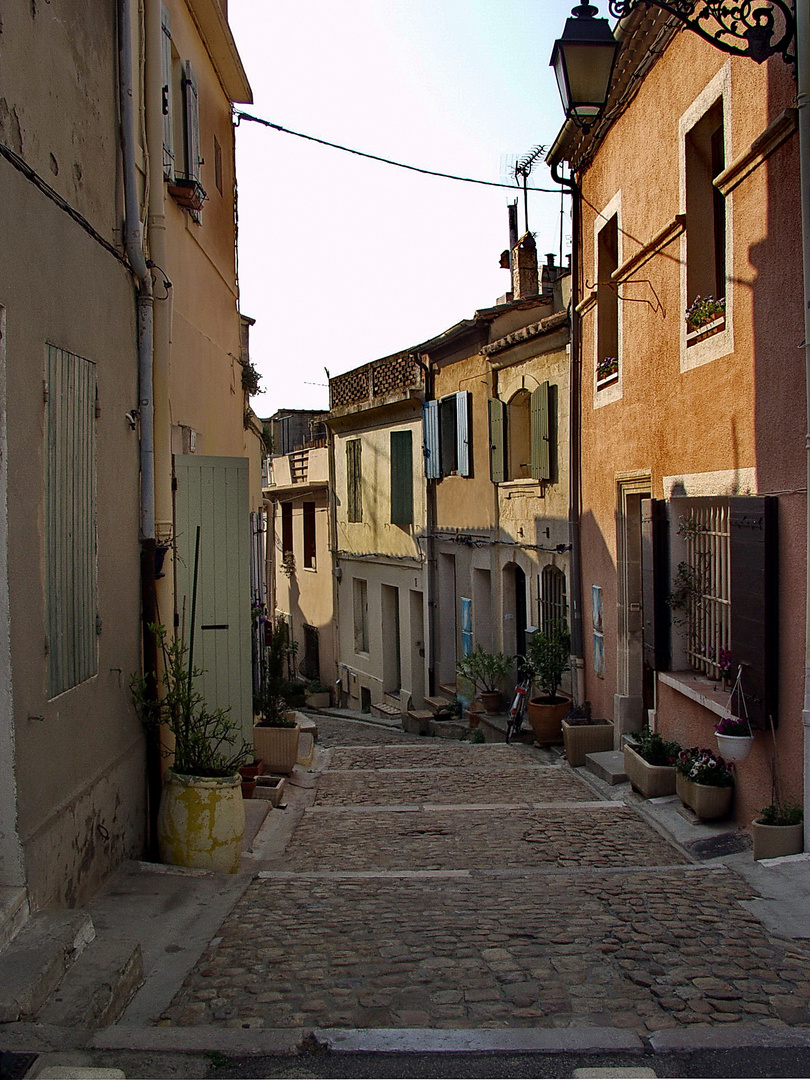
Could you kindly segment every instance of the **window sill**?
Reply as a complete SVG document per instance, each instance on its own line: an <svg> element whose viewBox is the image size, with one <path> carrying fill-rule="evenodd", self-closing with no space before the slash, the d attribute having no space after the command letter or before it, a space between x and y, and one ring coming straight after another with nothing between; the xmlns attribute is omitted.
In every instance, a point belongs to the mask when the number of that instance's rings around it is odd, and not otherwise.
<svg viewBox="0 0 810 1080"><path fill-rule="evenodd" d="M601 390L618 382L619 378L619 372L617 371L596 381L596 389L598 393Z"/></svg>
<svg viewBox="0 0 810 1080"><path fill-rule="evenodd" d="M689 348L698 343L725 330L726 322L725 315L720 317L696 329L688 330L686 337L686 346Z"/></svg>
<svg viewBox="0 0 810 1080"><path fill-rule="evenodd" d="M658 672L658 677L660 681L720 717L725 717L729 715L729 692L719 688L717 683L695 672L686 671L676 672Z"/></svg>
<svg viewBox="0 0 810 1080"><path fill-rule="evenodd" d="M532 478L520 478L511 480L499 482L497 485L499 489L508 491L512 490L525 492L530 489L541 489L542 481Z"/></svg>

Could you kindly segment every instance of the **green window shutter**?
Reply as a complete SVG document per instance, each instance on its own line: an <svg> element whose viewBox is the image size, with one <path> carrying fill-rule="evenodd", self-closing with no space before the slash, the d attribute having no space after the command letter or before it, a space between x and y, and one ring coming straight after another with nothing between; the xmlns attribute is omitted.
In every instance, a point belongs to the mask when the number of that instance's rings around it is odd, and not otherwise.
<svg viewBox="0 0 810 1080"><path fill-rule="evenodd" d="M349 522L362 522L362 486L361 443L360 439L353 439L346 442L347 478L347 516Z"/></svg>
<svg viewBox="0 0 810 1080"><path fill-rule="evenodd" d="M549 405L549 383L545 382L531 393L531 474L534 479L547 480L551 478L550 461L550 428Z"/></svg>
<svg viewBox="0 0 810 1080"><path fill-rule="evenodd" d="M165 178L174 180L175 163L172 98L172 63L170 17L165 5L161 4L161 61L163 140L163 170Z"/></svg>
<svg viewBox="0 0 810 1080"><path fill-rule="evenodd" d="M506 474L505 460L506 442L506 404L499 399L489 399L490 464L491 480L495 483L505 482Z"/></svg>
<svg viewBox="0 0 810 1080"><path fill-rule="evenodd" d="M185 112L185 142L186 164L186 179L200 181L200 146L199 113L197 80L190 61L186 61L183 88Z"/></svg>
<svg viewBox="0 0 810 1080"><path fill-rule="evenodd" d="M397 525L406 526L413 524L413 468L412 435L411 431L391 431L390 436L391 486L391 522Z"/></svg>
<svg viewBox="0 0 810 1080"><path fill-rule="evenodd" d="M98 673L96 502L96 364L54 346L47 346L47 370L45 510L46 541L45 552L47 632L47 697L52 698Z"/></svg>

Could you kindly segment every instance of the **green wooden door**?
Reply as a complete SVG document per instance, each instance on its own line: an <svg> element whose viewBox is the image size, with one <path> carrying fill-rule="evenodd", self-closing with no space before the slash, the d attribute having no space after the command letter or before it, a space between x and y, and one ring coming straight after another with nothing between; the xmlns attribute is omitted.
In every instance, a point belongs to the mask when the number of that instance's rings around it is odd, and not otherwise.
<svg viewBox="0 0 810 1080"><path fill-rule="evenodd" d="M189 642L196 529L200 524L200 545L193 666L205 669L196 685L210 707L230 708L232 716L240 721L245 740L251 741L253 717L251 667L250 519L249 508L249 459L194 455L175 456L175 530L177 549L175 564L175 603L181 626L185 618L185 642Z"/></svg>

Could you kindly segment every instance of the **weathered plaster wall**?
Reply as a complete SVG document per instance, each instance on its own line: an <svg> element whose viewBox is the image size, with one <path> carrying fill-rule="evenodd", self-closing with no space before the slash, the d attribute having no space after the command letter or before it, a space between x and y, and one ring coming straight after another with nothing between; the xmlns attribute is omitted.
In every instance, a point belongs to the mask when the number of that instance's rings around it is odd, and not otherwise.
<svg viewBox="0 0 810 1080"><path fill-rule="evenodd" d="M583 316L583 588L588 602L592 583L603 587L606 654L604 681L594 677L590 639L586 633L587 693L599 711L611 716L617 685L617 484L622 477L649 474L651 495L664 498L663 477L725 473L738 492L766 493L790 492L780 496L781 699L779 741L786 786L799 790L800 756L789 749L801 745L802 615L797 599L804 592L803 539L803 476L804 386L797 345L802 339L799 195L795 134L728 196L729 310L723 348L710 347L699 367L684 368L682 268L686 242L680 237L646 263L620 291L622 393L603 406L594 388L595 307ZM684 210L680 178L679 121L713 78L727 86L727 166L795 99L795 83L780 59L761 65L727 57L688 33L681 33L645 79L631 105L610 131L595 162L583 176L582 274L585 291L595 282L594 214L620 196L620 263ZM658 718L661 729L691 744L712 745L713 716L668 687L659 691ZM765 756L762 750L742 768L736 814L741 822L771 798Z"/></svg>

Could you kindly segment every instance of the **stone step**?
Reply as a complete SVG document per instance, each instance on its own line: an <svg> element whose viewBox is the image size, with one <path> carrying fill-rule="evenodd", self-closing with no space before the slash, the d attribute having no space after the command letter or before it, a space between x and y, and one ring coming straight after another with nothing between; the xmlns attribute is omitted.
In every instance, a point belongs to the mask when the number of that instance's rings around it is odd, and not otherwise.
<svg viewBox="0 0 810 1080"><path fill-rule="evenodd" d="M424 702L427 708L430 709L434 716L440 713L448 712L454 699L440 695L429 696L424 697Z"/></svg>
<svg viewBox="0 0 810 1080"><path fill-rule="evenodd" d="M614 750L588 754L585 759L585 767L600 779L612 786L627 781L627 776L624 770L624 755L622 750Z"/></svg>
<svg viewBox="0 0 810 1080"><path fill-rule="evenodd" d="M430 723L434 717L433 711L425 710L415 710L408 710L407 716L403 718L402 724L403 728L407 733L415 735L427 735L430 731Z"/></svg>
<svg viewBox="0 0 810 1080"><path fill-rule="evenodd" d="M379 702L371 705L371 714L381 718L392 719L399 718L401 714L399 707L395 707L384 702Z"/></svg>
<svg viewBox="0 0 810 1080"><path fill-rule="evenodd" d="M16 936L0 955L0 1023L33 1020L73 963L95 935L92 921L87 911L57 911L53 912L39 912L30 918Z"/></svg>
<svg viewBox="0 0 810 1080"><path fill-rule="evenodd" d="M6 947L16 936L27 921L29 914L26 889L22 887L1 887L0 892L0 950Z"/></svg>
<svg viewBox="0 0 810 1080"><path fill-rule="evenodd" d="M140 944L133 939L119 938L97 939L82 952L38 1014L36 1022L67 1028L99 1029L116 1023L138 989L144 983L144 971Z"/></svg>
<svg viewBox="0 0 810 1080"><path fill-rule="evenodd" d="M437 717L433 717L430 722L430 735L439 738L456 740L460 740L468 734L470 729L467 723L462 721L450 719L441 719Z"/></svg>
<svg viewBox="0 0 810 1080"><path fill-rule="evenodd" d="M455 683L449 683L443 684L439 683L439 692L451 701L455 699L457 695L457 688Z"/></svg>

